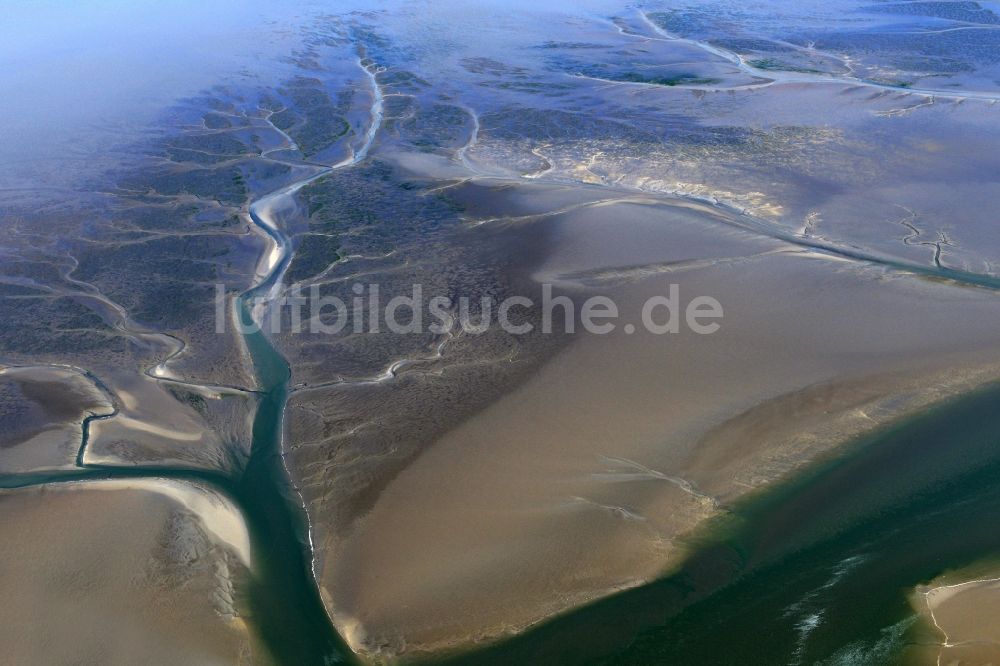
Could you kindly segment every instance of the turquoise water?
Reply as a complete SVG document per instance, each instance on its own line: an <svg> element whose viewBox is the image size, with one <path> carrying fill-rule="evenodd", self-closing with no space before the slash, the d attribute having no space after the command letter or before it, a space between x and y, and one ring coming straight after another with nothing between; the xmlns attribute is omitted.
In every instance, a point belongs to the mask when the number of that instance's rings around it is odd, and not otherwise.
<svg viewBox="0 0 1000 666"><path fill-rule="evenodd" d="M352 653L332 628L311 573L311 553L307 520L299 498L290 484L281 457L282 418L287 395L288 365L259 329L244 335L263 393L253 425L253 448L246 470L233 489L248 522L253 540L256 575L248 595L254 623L279 663L290 666L345 662ZM245 303L240 312L245 327L251 328L252 321Z"/></svg>
<svg viewBox="0 0 1000 666"><path fill-rule="evenodd" d="M260 330L244 334L261 386L260 400L253 426L251 454L244 472L237 480L217 472L165 468L147 469L91 465L77 471L0 475L0 487L19 488L48 483L116 478L168 478L205 484L227 496L239 507L246 521L252 539L254 569L241 607L276 662L286 666L310 666L350 662L352 653L332 628L311 573L311 551L305 514L298 496L290 485L281 457L282 416L287 395L288 366ZM241 307L241 316L246 326L251 322L247 307Z"/></svg>
<svg viewBox="0 0 1000 666"><path fill-rule="evenodd" d="M993 386L923 414L893 428L857 442L846 456L817 466L787 484L744 503L705 532L701 547L676 575L602 601L559 618L488 650L452 659L450 663L500 664L521 663L570 664L903 664L912 658L906 647L935 642L936 635L916 619L906 596L916 585L1000 551L1000 418L1000 387Z"/></svg>

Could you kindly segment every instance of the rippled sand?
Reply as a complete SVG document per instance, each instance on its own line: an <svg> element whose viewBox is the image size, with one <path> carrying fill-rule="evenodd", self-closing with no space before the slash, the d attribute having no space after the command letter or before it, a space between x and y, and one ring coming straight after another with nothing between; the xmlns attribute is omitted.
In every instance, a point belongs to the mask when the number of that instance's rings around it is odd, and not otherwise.
<svg viewBox="0 0 1000 666"><path fill-rule="evenodd" d="M0 642L3 646L3 664L262 664L268 661L240 614L240 587L248 573L249 541L238 513L224 499L199 486L160 480L137 480L56 484L0 493L0 514L11 536L0 544L0 580L6 600L0 613Z"/></svg>
<svg viewBox="0 0 1000 666"><path fill-rule="evenodd" d="M644 301L678 283L683 303L697 295L713 295L726 309L721 330L714 335L623 333L600 336L583 334L518 388L452 429L392 480L350 532L328 550L320 573L338 624L355 647L366 651L439 650L499 636L594 597L651 579L677 562L684 551L684 535L724 505L820 456L853 435L1000 374L996 348L1000 319L992 294L817 253L735 230L684 206L621 204L580 209L531 222L545 227L552 254L535 272L577 298L600 291L616 298L624 322L635 319Z"/></svg>
<svg viewBox="0 0 1000 666"><path fill-rule="evenodd" d="M679 284L682 303L704 294L720 300L727 315L716 335L507 336L273 335L291 374L282 459L306 506L319 589L339 629L364 656L444 651L488 641L668 570L684 556L690 531L749 493L786 477L851 437L1000 376L995 295L968 283L1000 288L997 228L988 214L998 195L996 16L965 3L908 3L897 21L863 0L828 3L677 2L647 10L604 0L582 3L365 3L346 0L333 10L304 3L226 11L210 4L155 13L151 36L107 22L74 33L39 11L14 12L9 94L0 171L4 172L0 352L6 364L63 367L1 372L0 472L156 473L177 468L241 478L253 438L254 367L237 333L217 333L216 283L226 292L221 321L249 286L263 284L272 298L298 279L347 296L355 279L404 290L414 281L439 294L534 294L548 281L577 304L594 293L612 295L631 324L644 301ZM239 618L238 583L249 557L240 521L222 504L150 480L43 487L0 494L15 539L4 545L10 653L16 661L66 662L70 643L91 663L260 661L255 642ZM105 85L81 85L50 47L81 39ZM259 303L260 321L283 321Z"/></svg>

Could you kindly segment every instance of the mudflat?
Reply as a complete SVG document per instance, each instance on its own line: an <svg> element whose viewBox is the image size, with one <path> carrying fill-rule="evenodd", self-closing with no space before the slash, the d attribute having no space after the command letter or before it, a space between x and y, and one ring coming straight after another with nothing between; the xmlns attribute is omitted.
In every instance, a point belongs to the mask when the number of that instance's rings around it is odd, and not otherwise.
<svg viewBox="0 0 1000 666"><path fill-rule="evenodd" d="M0 547L0 574L6 594L2 625L5 663L116 664L266 663L267 654L244 619L245 608L240 596L250 567L248 536L234 507L212 491L194 485L162 480L142 480L63 483L0 492L0 514L17 538L5 539Z"/></svg>

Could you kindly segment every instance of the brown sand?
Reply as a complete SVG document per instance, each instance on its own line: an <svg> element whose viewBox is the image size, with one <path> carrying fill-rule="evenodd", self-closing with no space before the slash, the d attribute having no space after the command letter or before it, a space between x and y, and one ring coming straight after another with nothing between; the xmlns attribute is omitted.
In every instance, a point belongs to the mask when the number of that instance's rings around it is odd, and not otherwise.
<svg viewBox="0 0 1000 666"><path fill-rule="evenodd" d="M119 412L112 418L93 422L85 459L86 463L123 466L141 465L159 467L180 467L230 472L240 467L248 456L254 410L257 401L252 394L223 388L205 388L154 379L147 376L124 373L105 373L104 379L119 401Z"/></svg>
<svg viewBox="0 0 1000 666"><path fill-rule="evenodd" d="M995 564L986 572L966 571L947 574L916 590L912 598L914 607L922 615L940 643L936 649L924 651L924 662L936 664L1000 664L1000 623L996 622L1000 614L1000 578L996 574Z"/></svg>
<svg viewBox="0 0 1000 666"><path fill-rule="evenodd" d="M722 330L714 335L625 333L583 335L523 385L451 431L391 481L370 510L347 536L330 542L320 575L340 628L355 648L373 652L436 650L499 636L597 596L651 579L676 562L683 552L683 535L727 501L781 477L858 432L878 426L920 406L998 376L999 316L992 293L884 271L866 264L831 259L732 230L684 209L625 204L578 210L533 223L551 225L554 253L537 274L584 295L597 290L615 297L624 321L637 321L641 303L679 283L683 301L702 294L717 298L726 310Z"/></svg>
<svg viewBox="0 0 1000 666"><path fill-rule="evenodd" d="M90 378L74 368L51 366L0 367L0 473L16 473L73 468L83 438L83 422L88 416L109 415L115 410L111 400Z"/></svg>
<svg viewBox="0 0 1000 666"><path fill-rule="evenodd" d="M246 571L241 522L224 500L197 486L153 479L147 480L58 484L0 493L0 513L10 535L0 543L0 584L5 593L0 613L0 663L7 664L247 664L267 661L239 615L237 589ZM206 514L207 522L197 518L185 504Z"/></svg>

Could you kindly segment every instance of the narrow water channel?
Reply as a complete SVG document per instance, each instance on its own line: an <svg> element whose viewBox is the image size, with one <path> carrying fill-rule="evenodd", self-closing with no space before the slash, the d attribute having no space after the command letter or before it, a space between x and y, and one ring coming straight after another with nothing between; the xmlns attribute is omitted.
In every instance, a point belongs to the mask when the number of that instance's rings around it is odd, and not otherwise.
<svg viewBox="0 0 1000 666"><path fill-rule="evenodd" d="M287 397L288 365L262 332L254 327L248 302L254 296L252 291L242 296L239 312L246 330L244 337L255 368L262 394L254 422L252 452L244 473L231 491L245 515L253 542L255 575L248 599L255 624L277 660L289 666L345 662L352 653L333 629L319 594L311 569L312 556L307 519L300 498L292 486L282 459L282 420Z"/></svg>

